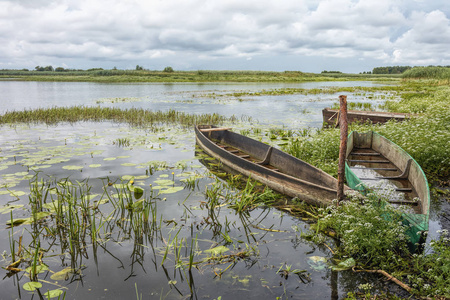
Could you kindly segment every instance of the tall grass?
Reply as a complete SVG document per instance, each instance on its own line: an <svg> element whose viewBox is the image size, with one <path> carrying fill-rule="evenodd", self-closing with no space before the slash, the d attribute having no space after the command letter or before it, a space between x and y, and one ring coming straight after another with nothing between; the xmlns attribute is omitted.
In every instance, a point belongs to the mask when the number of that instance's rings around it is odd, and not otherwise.
<svg viewBox="0 0 450 300"><path fill-rule="evenodd" d="M162 124L179 124L185 126L191 126L195 124L221 124L227 121L233 122L238 119L233 116L228 118L215 113L211 114L192 114L181 112L175 110L161 111L152 111L139 108L124 109L104 107L105 108L97 107L75 106L73 107L64 107L42 108L31 110L15 111L7 112L0 116L0 125L20 122L31 123L35 123L56 124L60 122L67 122L72 123L82 121L94 121L98 122L105 121L110 121L124 123L128 123L134 126L148 126Z"/></svg>
<svg viewBox="0 0 450 300"><path fill-rule="evenodd" d="M386 101L385 106L392 110L419 114L403 122L390 122L381 125L361 124L353 124L349 126L349 130L363 131L374 130L396 143L411 155L421 166L428 175L434 175L441 178L448 178L450 174L450 131L450 101L450 86L438 86L433 89L433 93L424 94L421 89L414 93L410 93L400 101ZM290 140L289 144L284 147L285 151L320 168L334 176L337 176L337 169L339 145L339 129L330 128L321 130L307 138L295 138Z"/></svg>
<svg viewBox="0 0 450 300"><path fill-rule="evenodd" d="M450 80L450 67L433 66L430 66L426 67L415 67L403 73L402 76L403 78L426 79L443 79Z"/></svg>

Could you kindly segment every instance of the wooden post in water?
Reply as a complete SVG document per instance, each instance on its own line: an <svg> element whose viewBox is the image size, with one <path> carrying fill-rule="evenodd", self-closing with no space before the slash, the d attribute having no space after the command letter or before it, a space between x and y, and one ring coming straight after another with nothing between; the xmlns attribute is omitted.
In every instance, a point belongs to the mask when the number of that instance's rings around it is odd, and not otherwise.
<svg viewBox="0 0 450 300"><path fill-rule="evenodd" d="M338 186L337 193L338 205L344 198L344 191L345 169L345 160L347 145L348 128L347 119L347 96L343 95L339 96L340 104L339 120L340 130L340 143L339 154L338 177Z"/></svg>

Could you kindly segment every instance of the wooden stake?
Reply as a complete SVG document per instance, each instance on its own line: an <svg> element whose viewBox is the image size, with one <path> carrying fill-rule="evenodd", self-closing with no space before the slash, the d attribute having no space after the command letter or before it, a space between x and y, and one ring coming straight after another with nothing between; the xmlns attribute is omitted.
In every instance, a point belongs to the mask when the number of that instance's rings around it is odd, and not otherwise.
<svg viewBox="0 0 450 300"><path fill-rule="evenodd" d="M338 178L338 184L337 193L338 205L344 198L344 191L345 169L345 160L347 145L348 126L347 121L347 96L343 95L339 96L340 104L339 120L340 130L340 142L339 155Z"/></svg>

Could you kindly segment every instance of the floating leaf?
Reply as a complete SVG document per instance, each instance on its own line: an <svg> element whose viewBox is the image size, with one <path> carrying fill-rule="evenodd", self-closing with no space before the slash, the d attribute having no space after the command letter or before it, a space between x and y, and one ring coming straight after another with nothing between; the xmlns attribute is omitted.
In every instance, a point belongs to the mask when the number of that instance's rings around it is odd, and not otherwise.
<svg viewBox="0 0 450 300"><path fill-rule="evenodd" d="M39 282L29 282L25 283L22 287L24 287L22 288L28 291L32 291L31 292L42 287L42 284Z"/></svg>
<svg viewBox="0 0 450 300"><path fill-rule="evenodd" d="M101 164L90 164L89 167L92 168L96 168L101 167Z"/></svg>
<svg viewBox="0 0 450 300"><path fill-rule="evenodd" d="M65 166L64 166L61 168L68 170L79 170L83 168L83 166L69 165Z"/></svg>
<svg viewBox="0 0 450 300"><path fill-rule="evenodd" d="M134 163L123 163L120 165L125 166L136 166L136 164Z"/></svg>
<svg viewBox="0 0 450 300"><path fill-rule="evenodd" d="M162 174L158 177L163 178L167 178L170 176L167 174Z"/></svg>
<svg viewBox="0 0 450 300"><path fill-rule="evenodd" d="M48 291L44 294L47 299L54 298L61 296L64 292L62 290L58 289L53 289L55 290L50 290Z"/></svg>
<svg viewBox="0 0 450 300"><path fill-rule="evenodd" d="M158 185L164 186L165 185L173 185L174 183L174 181L167 179L162 179L158 180L155 180L154 183Z"/></svg>
<svg viewBox="0 0 450 300"><path fill-rule="evenodd" d="M327 259L326 257L318 256L312 256L308 258L308 263L311 267L313 269L316 271L322 271L326 269L327 267Z"/></svg>
<svg viewBox="0 0 450 300"><path fill-rule="evenodd" d="M356 263L354 259L352 258L350 258L344 261L339 262L336 266L332 266L332 270L335 271L342 271L347 270L355 266Z"/></svg>
<svg viewBox="0 0 450 300"><path fill-rule="evenodd" d="M116 157L108 157L110 158L105 158L102 160L107 161L111 161L116 160Z"/></svg>
<svg viewBox="0 0 450 300"><path fill-rule="evenodd" d="M25 205L6 205L2 207L0 207L0 213L3 214L8 214L12 211L19 208L21 208Z"/></svg>
<svg viewBox="0 0 450 300"><path fill-rule="evenodd" d="M161 190L160 193L161 194L169 194L178 192L184 189L184 187L169 187L171 188Z"/></svg>
<svg viewBox="0 0 450 300"><path fill-rule="evenodd" d="M68 267L64 269L51 275L50 279L51 278L53 280L65 280L67 276L68 277L70 273L74 273L74 269Z"/></svg>
<svg viewBox="0 0 450 300"><path fill-rule="evenodd" d="M10 193L11 196L19 197L27 194L26 192L22 191L17 191L11 190Z"/></svg>
<svg viewBox="0 0 450 300"><path fill-rule="evenodd" d="M140 187L135 186L134 189L134 195L136 199L137 199L141 198L144 192L144 190Z"/></svg>
<svg viewBox="0 0 450 300"><path fill-rule="evenodd" d="M209 253L212 255L216 255L221 254L229 250L230 249L224 246L217 246L217 247L210 249L204 251L204 252Z"/></svg>
<svg viewBox="0 0 450 300"><path fill-rule="evenodd" d="M48 266L44 264L41 264L36 266L36 274L37 274L43 273L49 270ZM33 267L31 266L27 268L26 269L25 271L31 274L32 271L33 273Z"/></svg>
<svg viewBox="0 0 450 300"><path fill-rule="evenodd" d="M134 178L134 176L130 175L124 175L120 178L125 181L126 181L130 180Z"/></svg>

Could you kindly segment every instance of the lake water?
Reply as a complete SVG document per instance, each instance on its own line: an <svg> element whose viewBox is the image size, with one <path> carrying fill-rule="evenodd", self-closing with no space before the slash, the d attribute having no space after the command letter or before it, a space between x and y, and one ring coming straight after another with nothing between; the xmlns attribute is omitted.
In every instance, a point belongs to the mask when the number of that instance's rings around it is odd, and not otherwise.
<svg viewBox="0 0 450 300"><path fill-rule="evenodd" d="M300 234L310 229L307 220L291 216L285 211L263 206L254 208L246 213L237 213L230 205L228 194L239 195L239 191L220 187L225 183L209 171L215 164L204 157L197 156L193 131L175 126L155 132L142 128L134 128L121 124L84 122L75 124L3 126L0 138L0 245L3 252L2 268L12 263L11 253L22 247L20 269L32 265L36 252L40 258L39 266L47 266L36 276L42 287L34 291L27 291L30 271L6 274L0 282L1 299L38 299L48 291L60 290L66 293L66 299L127 299L136 297L144 299L276 299L339 299L369 279L382 289L389 285L370 276L356 274L350 271L335 273L328 268L332 254L326 246L313 244L303 239ZM242 128L251 124L291 128L320 127L322 123L321 110L337 101L338 94L267 96L245 96L240 99L227 94L237 91L256 91L285 88L323 88L333 86L372 86L372 82L329 82L294 84L115 84L0 81L0 112L59 106L112 106L122 108L136 107L164 111L170 109L192 113L216 113L243 118ZM42 194L48 204L62 196L72 200L81 190L73 189L79 181L89 187L88 203L71 207L62 206L65 214L72 213L90 226L75 230L78 237L68 236L70 221L59 222L47 204L39 209L50 214L35 225L22 224L9 229L5 224L11 219L29 218L32 210L30 184L36 178L41 182ZM133 205L119 209L115 205L124 194L132 201L150 209L150 221L142 223L143 210ZM369 99L365 96L348 94L350 101L381 103L381 98ZM130 180L134 180L133 186L145 190L142 199L128 191ZM215 188L218 196L216 206L212 207L211 192ZM189 257L193 257L192 269L188 269ZM288 276L283 276L282 270L291 270Z"/></svg>

